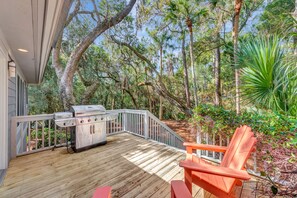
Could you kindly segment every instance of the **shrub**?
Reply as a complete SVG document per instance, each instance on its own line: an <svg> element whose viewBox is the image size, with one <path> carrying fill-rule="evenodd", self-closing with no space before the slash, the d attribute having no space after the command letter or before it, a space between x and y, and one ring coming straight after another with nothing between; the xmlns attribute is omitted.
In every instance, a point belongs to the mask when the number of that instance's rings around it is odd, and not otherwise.
<svg viewBox="0 0 297 198"><path fill-rule="evenodd" d="M277 113L268 113L244 112L240 115L236 115L235 111L225 110L224 108L206 104L201 104L195 109L194 114L190 122L195 125L199 125L203 132L216 133L225 136L231 136L235 129L241 125L246 125L250 126L257 136L257 166L262 175L268 178L268 180L260 183L263 192L266 196L268 194L272 196L276 194L281 195L296 196L297 178L296 172L297 168L297 160L296 156L297 150L297 119L294 117L285 116ZM279 185L281 183L284 185Z"/></svg>
<svg viewBox="0 0 297 198"><path fill-rule="evenodd" d="M201 104L194 110L194 114L190 122L195 125L195 124L199 124L203 131L209 131L208 127L212 128L211 132L223 134L232 135L236 128L242 125L247 125L251 127L254 132L277 137L278 136L289 135L294 144L294 139L297 132L297 119L293 117L289 116L282 115L277 113L268 113L244 112L240 115L236 115L235 111L229 110L224 109L223 107L219 107L207 104Z"/></svg>

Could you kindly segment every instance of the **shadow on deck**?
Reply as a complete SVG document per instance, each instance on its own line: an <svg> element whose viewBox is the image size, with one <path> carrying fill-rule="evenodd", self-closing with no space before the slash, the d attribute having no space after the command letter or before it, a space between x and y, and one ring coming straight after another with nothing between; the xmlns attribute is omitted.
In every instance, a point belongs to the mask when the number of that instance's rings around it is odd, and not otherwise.
<svg viewBox="0 0 297 198"><path fill-rule="evenodd" d="M185 158L185 153L176 150L167 146L151 141L146 140L129 134L124 133L108 137L108 143L104 146L102 146L79 153L68 154L66 148L60 148L53 151L45 151L25 156L19 157L11 161L3 184L0 188L0 197L86 197L91 197L96 187L101 186L108 185L112 186L112 198L125 197L129 198L136 197L154 197L159 198L166 197L170 197L170 180L183 179L183 169L178 166L178 162ZM255 182L251 181L236 189L237 197L255 197L255 193L252 188ZM196 197L214 197L209 193L194 185L192 194Z"/></svg>

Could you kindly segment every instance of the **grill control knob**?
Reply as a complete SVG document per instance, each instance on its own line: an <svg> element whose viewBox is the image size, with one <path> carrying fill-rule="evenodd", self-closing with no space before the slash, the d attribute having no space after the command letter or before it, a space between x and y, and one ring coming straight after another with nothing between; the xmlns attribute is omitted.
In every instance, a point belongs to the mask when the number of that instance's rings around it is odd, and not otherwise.
<svg viewBox="0 0 297 198"><path fill-rule="evenodd" d="M91 119L88 119L88 122L91 122Z"/></svg>
<svg viewBox="0 0 297 198"><path fill-rule="evenodd" d="M95 121L97 121L97 118L95 118Z"/></svg>
<svg viewBox="0 0 297 198"><path fill-rule="evenodd" d="M105 119L103 118L102 116L101 120Z"/></svg>
<svg viewBox="0 0 297 198"><path fill-rule="evenodd" d="M81 120L80 123L83 123L85 121Z"/></svg>

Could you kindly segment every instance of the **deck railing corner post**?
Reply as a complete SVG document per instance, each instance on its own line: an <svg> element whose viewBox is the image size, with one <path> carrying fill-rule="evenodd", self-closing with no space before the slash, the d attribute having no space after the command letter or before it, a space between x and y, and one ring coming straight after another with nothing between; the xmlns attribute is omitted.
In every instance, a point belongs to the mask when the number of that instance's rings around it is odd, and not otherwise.
<svg viewBox="0 0 297 198"><path fill-rule="evenodd" d="M17 119L16 117L12 117L11 120L11 145L10 144L11 148L11 154L10 158L12 159L16 158L17 151L16 150L16 139L17 123Z"/></svg>
<svg viewBox="0 0 297 198"><path fill-rule="evenodd" d="M144 135L145 139L148 139L149 137L149 125L148 127L149 123L149 117L147 109L145 112L144 125Z"/></svg>
<svg viewBox="0 0 297 198"><path fill-rule="evenodd" d="M200 126L197 126L196 138L196 142L197 144L201 144L202 142L202 132ZM196 153L198 157L201 157L202 153L201 154L201 150L196 150Z"/></svg>
<svg viewBox="0 0 297 198"><path fill-rule="evenodd" d="M126 111L123 111L123 115L122 113L123 117L123 131L126 131L127 127L127 116Z"/></svg>

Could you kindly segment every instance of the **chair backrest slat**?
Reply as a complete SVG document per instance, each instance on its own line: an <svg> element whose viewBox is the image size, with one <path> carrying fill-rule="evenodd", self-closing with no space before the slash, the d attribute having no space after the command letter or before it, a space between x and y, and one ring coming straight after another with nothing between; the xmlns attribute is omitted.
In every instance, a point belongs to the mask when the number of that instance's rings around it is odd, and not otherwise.
<svg viewBox="0 0 297 198"><path fill-rule="evenodd" d="M238 128L237 128L232 138L228 148L226 152L222 161L221 166L237 169L241 170L244 166L250 155L256 142L256 138L254 137L254 133L252 132L250 127L246 126L242 126Z"/></svg>

